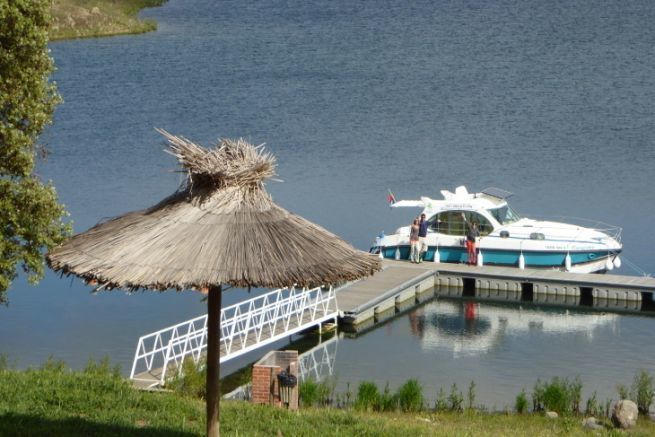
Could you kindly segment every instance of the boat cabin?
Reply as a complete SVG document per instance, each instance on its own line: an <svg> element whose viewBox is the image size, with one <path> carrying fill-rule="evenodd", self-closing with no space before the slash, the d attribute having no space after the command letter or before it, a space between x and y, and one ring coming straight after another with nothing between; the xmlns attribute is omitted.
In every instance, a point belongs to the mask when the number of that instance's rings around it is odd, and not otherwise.
<svg viewBox="0 0 655 437"><path fill-rule="evenodd" d="M442 191L444 201L431 201L427 203L433 208L427 208L425 212L428 217L429 229L440 234L456 236L465 236L467 229L466 223L477 223L481 236L488 235L498 228L518 221L521 217L512 210L505 200L512 194L496 188L489 188L480 193L468 193L464 187L459 187L454 194L446 190Z"/></svg>

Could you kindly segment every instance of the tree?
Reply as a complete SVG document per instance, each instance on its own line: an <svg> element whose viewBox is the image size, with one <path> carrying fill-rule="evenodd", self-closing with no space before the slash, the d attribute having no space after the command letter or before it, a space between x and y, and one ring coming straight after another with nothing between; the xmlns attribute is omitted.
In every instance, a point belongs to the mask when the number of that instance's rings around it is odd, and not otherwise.
<svg viewBox="0 0 655 437"><path fill-rule="evenodd" d="M2 235L0 242L0 302L6 302L6 292L17 275L19 266L27 275L30 282L35 283L42 278L44 271L43 252L62 242L70 232L70 225L63 223L63 217L67 215L63 206L59 204L55 190L51 183L44 184L34 172L37 152L40 148L36 141L45 126L51 122L54 109L60 100L55 84L47 81L54 68L53 59L49 56L47 32L50 20L50 2L46 0L0 0L0 228Z"/></svg>

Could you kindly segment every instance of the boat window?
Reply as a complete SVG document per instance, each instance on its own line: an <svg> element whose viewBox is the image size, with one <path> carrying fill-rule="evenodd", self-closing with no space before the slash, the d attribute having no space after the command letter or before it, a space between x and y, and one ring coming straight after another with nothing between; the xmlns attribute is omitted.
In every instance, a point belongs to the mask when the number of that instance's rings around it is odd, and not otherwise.
<svg viewBox="0 0 655 437"><path fill-rule="evenodd" d="M461 215L461 211L445 211L433 216L429 221L429 229L436 232L448 235L464 235L464 224Z"/></svg>
<svg viewBox="0 0 655 437"><path fill-rule="evenodd" d="M432 217L428 220L429 224L429 229L435 232L450 235L465 236L467 231L467 227L462 217L462 211L444 211ZM493 231L491 223L483 216L476 212L466 211L464 215L468 223L477 223L481 236L487 235Z"/></svg>
<svg viewBox="0 0 655 437"><path fill-rule="evenodd" d="M518 221L521 217L515 212L507 205L501 206L503 207L488 210L492 215L499 223L504 225L512 223Z"/></svg>

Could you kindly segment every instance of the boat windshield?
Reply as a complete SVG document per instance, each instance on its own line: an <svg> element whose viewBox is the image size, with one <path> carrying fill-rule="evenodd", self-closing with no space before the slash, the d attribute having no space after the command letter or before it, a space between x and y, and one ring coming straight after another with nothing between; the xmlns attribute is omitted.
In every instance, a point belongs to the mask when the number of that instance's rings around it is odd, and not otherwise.
<svg viewBox="0 0 655 437"><path fill-rule="evenodd" d="M493 209L489 209L489 211L492 215L500 224L504 225L512 223L518 221L521 217L512 210L509 205L505 205L498 208Z"/></svg>

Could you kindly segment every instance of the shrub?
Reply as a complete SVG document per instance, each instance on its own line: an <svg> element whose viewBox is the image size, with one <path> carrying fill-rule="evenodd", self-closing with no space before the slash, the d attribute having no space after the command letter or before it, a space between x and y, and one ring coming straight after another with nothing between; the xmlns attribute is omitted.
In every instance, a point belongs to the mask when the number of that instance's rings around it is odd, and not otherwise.
<svg viewBox="0 0 655 437"><path fill-rule="evenodd" d="M325 381L317 382L311 379L307 379L300 383L298 387L300 402L303 407L316 406L322 406L327 405L331 402L330 397L332 390L328 382Z"/></svg>
<svg viewBox="0 0 655 437"><path fill-rule="evenodd" d="M597 399L597 394L595 390L591 397L587 399L585 411L585 415L590 416L599 417L603 415L603 410Z"/></svg>
<svg viewBox="0 0 655 437"><path fill-rule="evenodd" d="M654 395L655 395L653 387L653 377L649 375L646 371L642 369L635 374L632 389L633 398L636 402L640 413L647 414L653 401Z"/></svg>
<svg viewBox="0 0 655 437"><path fill-rule="evenodd" d="M619 399L629 399L630 396L628 388L624 385L622 384L618 384L616 388L618 393Z"/></svg>
<svg viewBox="0 0 655 437"><path fill-rule="evenodd" d="M515 405L515 409L518 414L523 414L527 412L528 410L528 401L526 393L524 389L523 389L516 398Z"/></svg>
<svg viewBox="0 0 655 437"><path fill-rule="evenodd" d="M570 398L570 408L573 413L578 414L580 413L580 407L582 395L582 389L583 385L578 375L572 382L568 384L568 390Z"/></svg>
<svg viewBox="0 0 655 437"><path fill-rule="evenodd" d="M332 400L335 388L336 388L336 380L331 378L327 378L319 383L319 396L320 404L324 406L332 404Z"/></svg>
<svg viewBox="0 0 655 437"><path fill-rule="evenodd" d="M355 407L357 410L370 411L380 409L380 393L375 383L366 381L359 383L357 397L355 403Z"/></svg>
<svg viewBox="0 0 655 437"><path fill-rule="evenodd" d="M45 371L57 373L61 373L65 371L67 367L64 361L60 360L56 360L53 356L49 356L47 360L40 366L40 369Z"/></svg>
<svg viewBox="0 0 655 437"><path fill-rule="evenodd" d="M547 410L556 412L559 414L567 414L573 412L579 413L580 409L582 387L582 383L578 376L570 383L567 378L562 379L555 377L549 382L543 382L538 380L533 389L533 411L540 411Z"/></svg>
<svg viewBox="0 0 655 437"><path fill-rule="evenodd" d="M89 359L83 371L85 374L97 376L106 376L121 377L120 365L116 365L112 368L110 364L109 357L106 356L97 362L92 359ZM58 362L57 365L64 366L63 362ZM50 362L50 358L44 365L45 366Z"/></svg>
<svg viewBox="0 0 655 437"><path fill-rule="evenodd" d="M469 386L467 394L467 408L469 409L473 409L475 405L475 382L471 381L469 385Z"/></svg>
<svg viewBox="0 0 655 437"><path fill-rule="evenodd" d="M9 370L9 362L6 354L2 353L0 353L0 372L2 371Z"/></svg>
<svg viewBox="0 0 655 437"><path fill-rule="evenodd" d="M462 393L458 391L456 383L452 384L450 394L448 397L449 407L451 411L462 411L463 397Z"/></svg>
<svg viewBox="0 0 655 437"><path fill-rule="evenodd" d="M318 383L311 379L307 379L299 383L298 387L299 393L299 398L301 406L308 407L318 405L319 392Z"/></svg>
<svg viewBox="0 0 655 437"><path fill-rule="evenodd" d="M446 394L442 386L441 388L440 386L437 399L435 405L435 410L438 411L446 411L448 408L448 403L446 398Z"/></svg>
<svg viewBox="0 0 655 437"><path fill-rule="evenodd" d="M543 402L544 382L543 384L539 378L533 388L532 398L533 404L533 411L542 411L544 407L543 406Z"/></svg>
<svg viewBox="0 0 655 437"><path fill-rule="evenodd" d="M398 406L398 402L397 395L392 394L389 388L389 384L387 381L385 388L383 392L380 396L380 405L381 411L393 411L397 410Z"/></svg>
<svg viewBox="0 0 655 437"><path fill-rule="evenodd" d="M610 410L612 403L612 399L607 399L605 403L604 413L605 417L609 417L610 415Z"/></svg>
<svg viewBox="0 0 655 437"><path fill-rule="evenodd" d="M206 372L203 361L195 363L193 359L188 356L183 362L181 372L177 374L167 381L166 386L171 389L185 396L196 398L205 399L206 395Z"/></svg>
<svg viewBox="0 0 655 437"><path fill-rule="evenodd" d="M418 380L411 378L399 388L397 396L398 396L398 404L403 412L413 412L422 411L424 402L423 394L423 390Z"/></svg>
<svg viewBox="0 0 655 437"><path fill-rule="evenodd" d="M566 379L562 380L556 377L549 383L545 384L543 394L543 405L546 410L550 411L554 411L561 415L570 412L571 398Z"/></svg>
<svg viewBox="0 0 655 437"><path fill-rule="evenodd" d="M352 392L350 388L350 382L346 382L346 393L335 393L335 403L337 408L349 408L352 403ZM378 407L379 405L379 393L378 395Z"/></svg>

